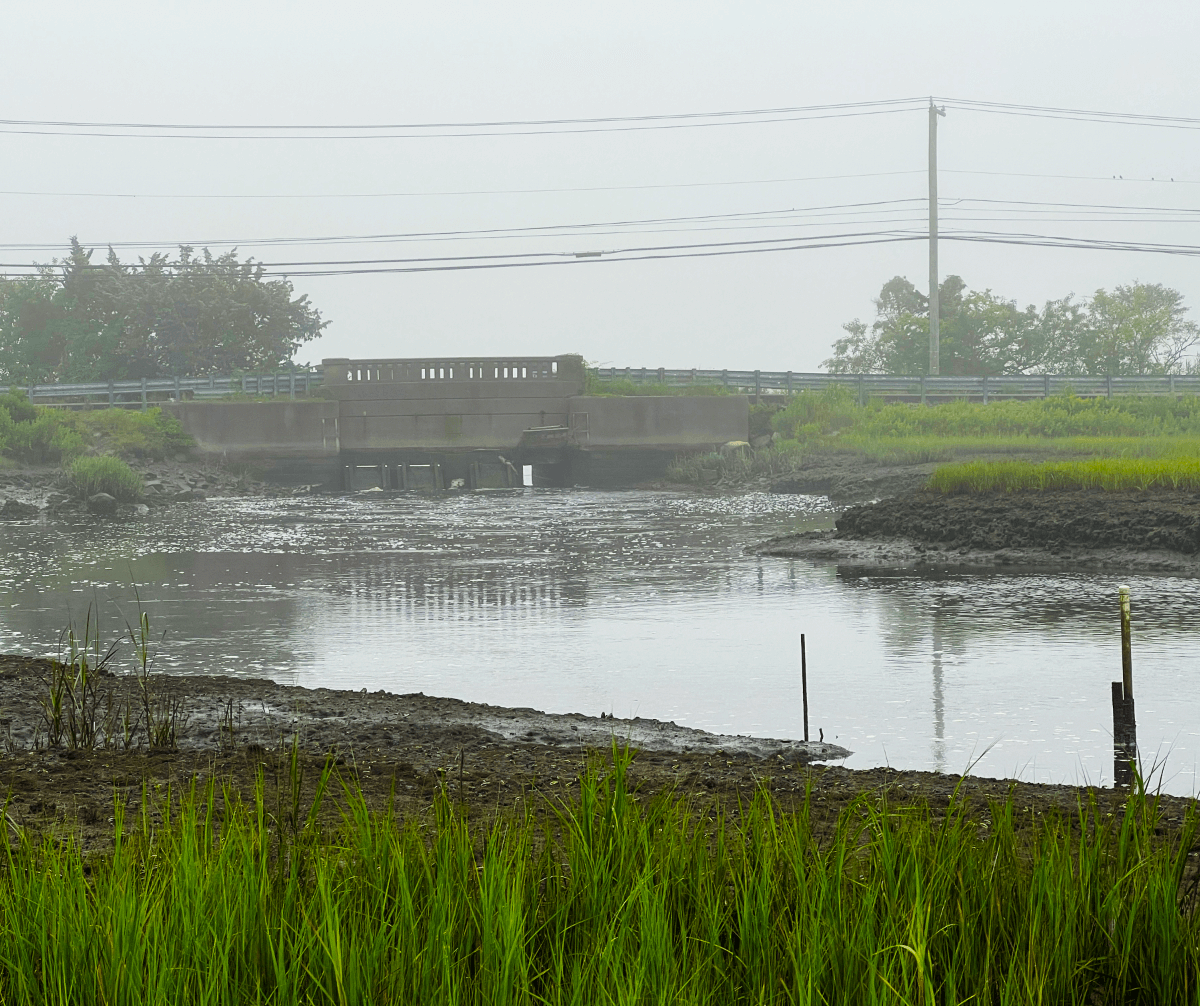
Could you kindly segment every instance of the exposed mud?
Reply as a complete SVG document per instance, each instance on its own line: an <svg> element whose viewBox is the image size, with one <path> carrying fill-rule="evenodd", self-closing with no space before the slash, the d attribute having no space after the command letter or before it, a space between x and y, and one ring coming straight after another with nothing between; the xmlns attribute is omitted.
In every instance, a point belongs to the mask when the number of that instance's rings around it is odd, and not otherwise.
<svg viewBox="0 0 1200 1006"><path fill-rule="evenodd" d="M837 519L835 531L779 536L751 547L758 554L807 557L853 565L915 567L1078 566L1200 573L1200 494L1188 491L1106 492L1089 490L1066 492L1034 492L946 495L919 491L848 509Z"/></svg>
<svg viewBox="0 0 1200 1006"><path fill-rule="evenodd" d="M170 799L210 780L249 801L259 785L269 812L285 815L294 800L293 781L300 782L300 800L306 807L328 756L340 781L357 786L376 810L391 806L398 816L427 815L439 793L462 807L479 824L509 812L549 815L573 794L590 758L610 756L614 742L636 749L630 776L643 799L663 791L686 797L700 807L719 807L734 821L755 790L765 786L786 810L811 794L813 828L826 835L847 806L863 796L944 808L957 790L980 813L1012 792L1018 809L1030 819L1055 810L1075 814L1080 800L1095 799L1102 812L1119 812L1123 796L1117 792L883 769L854 771L813 761L846 754L833 747L712 735L652 721L548 715L414 695L298 689L261 681L221 678L166 678L153 681L153 702L177 699L180 728L176 748L148 748L136 730L127 749L121 736L100 738L96 748L46 747L47 662L23 657L0 657L0 723L7 736L7 751L0 764L10 826L75 835L85 849L103 849L112 843L114 796L138 806L145 797L150 818L157 822ZM1191 800L1164 796L1161 806L1167 826L1180 824ZM335 783L322 815L336 823L343 794ZM131 681L108 678L101 687L119 690ZM291 763L293 738L298 746L295 767ZM27 749L36 732L41 747Z"/></svg>

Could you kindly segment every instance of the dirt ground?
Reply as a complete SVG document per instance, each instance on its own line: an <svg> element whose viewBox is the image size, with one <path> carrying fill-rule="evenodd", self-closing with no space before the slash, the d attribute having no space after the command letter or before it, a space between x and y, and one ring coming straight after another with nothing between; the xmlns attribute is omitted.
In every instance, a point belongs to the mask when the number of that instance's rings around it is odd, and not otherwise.
<svg viewBox="0 0 1200 1006"><path fill-rule="evenodd" d="M509 812L549 815L575 793L590 758L610 758L614 739L635 749L630 776L643 800L665 791L689 798L698 808L719 807L733 820L759 787L766 787L784 809L795 806L810 790L814 828L826 833L851 802L864 794L900 803L927 802L935 811L946 806L957 789L982 814L1012 793L1018 808L1032 817L1057 810L1074 815L1081 800L1093 798L1106 813L1121 808L1119 792L885 769L851 770L819 760L845 754L832 746L723 737L649 721L621 721L578 716L555 716L426 697L289 688L268 682L220 678L161 678L151 682L153 707L178 712L176 747L149 747L139 725L126 748L123 735L107 736L102 705L95 749L47 746L49 661L3 655L0 659L0 727L8 748L0 763L9 827L41 834L73 835L86 850L102 850L112 844L115 797L138 809L147 796L153 820L192 786L213 781L250 801L260 778L268 812L285 816L292 805L292 743L296 743L305 811L327 758L333 758L337 779L360 789L374 809L392 806L399 817L429 814L439 793L464 808L472 820L485 824ZM1177 826L1194 800L1163 797L1164 825ZM324 819L336 821L345 795L336 781L324 806ZM109 696L138 695L131 679L105 678Z"/></svg>

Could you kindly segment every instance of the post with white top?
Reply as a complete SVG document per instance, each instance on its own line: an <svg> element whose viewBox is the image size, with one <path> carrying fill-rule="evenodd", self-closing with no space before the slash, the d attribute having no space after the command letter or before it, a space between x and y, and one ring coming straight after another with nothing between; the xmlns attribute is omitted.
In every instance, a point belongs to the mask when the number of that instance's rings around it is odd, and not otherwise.
<svg viewBox="0 0 1200 1006"><path fill-rule="evenodd" d="M1137 756L1136 725L1133 693L1131 643L1130 593L1128 586L1120 585L1119 590L1119 599L1121 630L1122 680L1112 682L1114 757L1114 778L1116 786L1129 786L1132 781L1132 766Z"/></svg>
<svg viewBox="0 0 1200 1006"><path fill-rule="evenodd" d="M802 693L803 715L804 739L806 743L809 741L809 723L807 687L805 635L802 633L800 637L801 668L802 676Z"/></svg>

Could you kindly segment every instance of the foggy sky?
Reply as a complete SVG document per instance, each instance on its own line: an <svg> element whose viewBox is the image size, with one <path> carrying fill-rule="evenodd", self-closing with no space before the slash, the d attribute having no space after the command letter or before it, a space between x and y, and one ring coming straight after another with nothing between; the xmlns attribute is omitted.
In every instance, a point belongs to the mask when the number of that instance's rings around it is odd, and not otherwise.
<svg viewBox="0 0 1200 1006"><path fill-rule="evenodd" d="M330 4L268 3L3 5L2 118L233 123L332 123L470 121L650 114L820 104L925 95L1200 117L1199 8L1193 3L628 3L548 3ZM121 240L176 242L511 227L778 209L925 196L926 115L911 113L850 119L627 133L355 141L296 141L107 139L0 134L0 191L139 193L140 199L0 194L0 244L64 242L74 233L89 247ZM926 246L916 243L706 259L435 274L309 278L296 281L333 324L297 358L579 353L604 365L816 370L846 320L872 317L871 297L896 273L926 288ZM941 196L1200 207L1200 131L1053 121L952 110L940 127ZM1196 259L1132 253L945 244L940 269L1024 304L1139 280L1175 286L1200 316ZM1010 229L1200 244L1200 223L1016 224ZM472 254L482 243L242 250L275 259ZM687 184L678 188L495 194L495 190ZM464 192L493 194L301 199L281 195ZM741 185L693 184L872 173L908 174ZM565 251L636 244L642 238L561 241ZM957 174L979 171L1098 176L1104 181ZM3 261L49 260L56 252L13 250Z"/></svg>

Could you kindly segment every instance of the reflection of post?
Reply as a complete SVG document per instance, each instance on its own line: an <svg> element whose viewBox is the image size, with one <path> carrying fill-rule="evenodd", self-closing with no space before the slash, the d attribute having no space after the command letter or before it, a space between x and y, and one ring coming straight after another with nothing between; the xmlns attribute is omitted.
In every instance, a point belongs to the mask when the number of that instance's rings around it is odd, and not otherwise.
<svg viewBox="0 0 1200 1006"><path fill-rule="evenodd" d="M935 607L933 614L932 635L933 661L932 665L933 675L933 692L934 738L933 748L934 770L940 772L945 771L944 702L941 621L939 607Z"/></svg>
<svg viewBox="0 0 1200 1006"><path fill-rule="evenodd" d="M1132 781L1132 764L1136 756L1136 726L1132 679L1130 600L1129 587L1122 585L1119 589L1122 661L1122 681L1112 683L1114 755L1114 781L1117 786L1129 786Z"/></svg>

